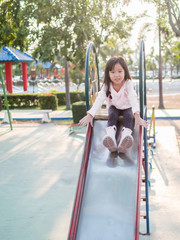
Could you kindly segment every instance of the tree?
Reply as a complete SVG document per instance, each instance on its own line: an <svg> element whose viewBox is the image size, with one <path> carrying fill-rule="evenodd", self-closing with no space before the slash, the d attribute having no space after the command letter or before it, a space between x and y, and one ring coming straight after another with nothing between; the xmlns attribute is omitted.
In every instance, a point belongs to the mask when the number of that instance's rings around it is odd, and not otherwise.
<svg viewBox="0 0 180 240"><path fill-rule="evenodd" d="M157 7L157 11L158 15L157 18L158 34L159 44L159 75L159 108L164 108L163 98L163 94L162 75L162 52L164 48L165 48L169 41L173 39L174 35L171 29L170 30L170 25L168 19L167 3L167 0L153 0L154 3ZM171 9L171 18L173 14L173 16L175 21L173 23L175 27L176 25L176 29L180 28L179 24L180 16L178 15L179 13L178 0L177 0L168 1L172 3L169 5L169 9ZM142 31L141 32L141 39L143 34L152 27L152 24L146 22ZM153 1L146 1L148 2L152 2Z"/></svg>
<svg viewBox="0 0 180 240"><path fill-rule="evenodd" d="M165 13L162 19L167 25L167 19L168 17L168 21L173 31L177 37L180 37L180 4L179 0L143 0L146 2L154 3L157 7L158 8L160 4L161 6L161 11L163 11ZM125 1L127 4L132 1L130 0L126 0Z"/></svg>
<svg viewBox="0 0 180 240"><path fill-rule="evenodd" d="M119 7L120 1L112 0L106 1L108 0L62 0L58 2L47 0L40 0L34 1L30 0L26 0L26 7L27 11L32 10L30 16L34 26L35 26L31 31L30 39L32 43L35 42L33 54L34 58L41 58L42 61L54 61L57 55L65 58L67 62L77 63L82 68L84 67L86 47L89 41L94 41L99 52L102 44L112 37L126 39L129 35L129 31L132 27L133 19L128 17L123 12L115 14L112 8ZM66 81L69 81L68 74L67 75Z"/></svg>
<svg viewBox="0 0 180 240"><path fill-rule="evenodd" d="M166 1L167 10L168 12L169 22L172 28L172 30L173 30L177 37L180 37L180 9L179 1L175 0L166 0L165 3Z"/></svg>
<svg viewBox="0 0 180 240"><path fill-rule="evenodd" d="M5 46L10 46L15 47L13 48L19 47L22 51L28 48L28 44L29 26L29 21L28 17L24 14L24 8L22 4L23 2L19 0L9 0L3 1L1 0L0 3L0 47Z"/></svg>
<svg viewBox="0 0 180 240"><path fill-rule="evenodd" d="M157 70L157 68L156 61L157 63L156 58L154 51L154 46L153 48L152 46L151 51L149 55L146 55L146 68L147 70L151 70L153 73L153 80L155 77L155 70Z"/></svg>
<svg viewBox="0 0 180 240"><path fill-rule="evenodd" d="M65 81L66 95L66 109L70 109L70 99L69 84L69 73L68 68L69 70L69 65L67 59L65 59Z"/></svg>
<svg viewBox="0 0 180 240"><path fill-rule="evenodd" d="M159 103L158 108L163 109L164 109L163 96L163 92L162 77L162 51L161 36L161 28L159 25L159 75L158 73L159 81Z"/></svg>
<svg viewBox="0 0 180 240"><path fill-rule="evenodd" d="M33 57L39 59L43 62L49 61L56 62L58 56L74 63L78 63L81 69L84 67L86 48L89 41L94 41L99 52L102 44L112 37L125 39L130 35L129 31L132 27L133 19L127 16L124 12L120 11L121 1L119 0L62 0L58 1L54 0L8 0L4 1L0 1L0 46L6 46L19 47L22 51L30 49Z"/></svg>

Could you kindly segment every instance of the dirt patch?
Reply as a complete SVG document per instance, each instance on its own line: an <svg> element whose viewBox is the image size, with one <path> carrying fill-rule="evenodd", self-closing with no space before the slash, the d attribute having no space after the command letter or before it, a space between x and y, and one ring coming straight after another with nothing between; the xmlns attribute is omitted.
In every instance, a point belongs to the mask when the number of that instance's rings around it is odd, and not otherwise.
<svg viewBox="0 0 180 240"><path fill-rule="evenodd" d="M168 109L180 109L180 94L174 94L170 95L164 95L163 98L163 103L165 108ZM174 126L175 128L177 138L179 149L180 151L180 120L156 120L155 125L158 126ZM159 96L157 96L147 95L147 105L148 109L151 109L154 104L156 110L157 108L158 110L159 102Z"/></svg>
<svg viewBox="0 0 180 240"><path fill-rule="evenodd" d="M163 98L163 103L165 108L168 109L180 109L180 94L175 94L177 95L173 94L175 95L164 95ZM154 104L156 109L157 109L159 105L159 96L157 96L147 95L147 107L151 109Z"/></svg>

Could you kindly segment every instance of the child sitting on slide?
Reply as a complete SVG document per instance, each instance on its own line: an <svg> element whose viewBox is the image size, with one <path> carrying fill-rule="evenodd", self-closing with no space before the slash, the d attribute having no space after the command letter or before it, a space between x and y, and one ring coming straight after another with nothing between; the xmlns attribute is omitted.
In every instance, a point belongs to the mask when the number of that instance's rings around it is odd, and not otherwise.
<svg viewBox="0 0 180 240"><path fill-rule="evenodd" d="M101 107L105 100L106 100L108 107L108 121L106 130L106 134L103 139L104 146L108 148L110 152L118 151L122 153L125 153L127 149L131 147L133 143L133 139L132 134L133 128L136 128L138 124L143 126L143 127L147 128L147 122L140 117L139 111L139 107L136 93L134 89L133 85L127 65L123 57L119 56L114 56L109 59L106 65L105 70L104 82L102 87L93 105L85 117L80 120L80 125L83 125L89 123L93 126L93 118ZM123 116L123 127L121 131L121 138L119 143L117 143L116 136L116 132L119 124L118 120L119 116Z"/></svg>

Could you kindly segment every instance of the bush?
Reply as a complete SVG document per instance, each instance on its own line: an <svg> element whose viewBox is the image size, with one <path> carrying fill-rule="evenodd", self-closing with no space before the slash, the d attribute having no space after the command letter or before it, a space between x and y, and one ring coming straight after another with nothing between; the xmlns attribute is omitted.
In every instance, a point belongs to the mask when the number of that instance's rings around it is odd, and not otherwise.
<svg viewBox="0 0 180 240"><path fill-rule="evenodd" d="M19 108L30 108L37 107L38 105L38 94L29 94L25 93L27 94L15 94L7 95L8 104L10 109ZM2 103L4 109L6 108L5 103L4 95L1 95Z"/></svg>
<svg viewBox="0 0 180 240"><path fill-rule="evenodd" d="M51 94L42 94L44 95L39 95L39 101L40 109L48 109L57 110L58 104L58 100L56 96Z"/></svg>
<svg viewBox="0 0 180 240"><path fill-rule="evenodd" d="M43 109L48 108L53 109L49 106L54 106L52 107L57 109L56 105L56 101L58 101L58 104L59 106L66 105L66 101L65 92L58 92L55 90L54 90L50 92L52 93L50 94L27 93L23 94L7 94L8 104L10 109L14 109L16 108L20 109L29 108L35 108L39 106L39 105L44 108ZM72 91L71 93L70 91L71 104L78 101L83 101L85 100L85 96L84 91ZM5 103L4 96L3 94L0 94L1 98L1 102L3 106L3 109L6 109ZM46 97L48 98L46 102L46 104L44 98ZM55 96L55 98L53 97L49 97L51 96ZM41 97L41 103L39 102L40 100Z"/></svg>
<svg viewBox="0 0 180 240"><path fill-rule="evenodd" d="M70 100L72 105L75 102L80 101L84 101L85 99L85 95L84 91L71 91L70 94ZM53 92L53 94L57 96L58 100L58 104L59 106L66 105L66 96L65 92Z"/></svg>
<svg viewBox="0 0 180 240"><path fill-rule="evenodd" d="M78 123L80 119L84 117L86 114L86 102L84 101L78 101L80 102L76 102L72 104L72 109L73 119L74 123Z"/></svg>
<svg viewBox="0 0 180 240"><path fill-rule="evenodd" d="M72 104L79 101L85 101L85 95L84 91L72 91L71 93L70 91L71 104Z"/></svg>

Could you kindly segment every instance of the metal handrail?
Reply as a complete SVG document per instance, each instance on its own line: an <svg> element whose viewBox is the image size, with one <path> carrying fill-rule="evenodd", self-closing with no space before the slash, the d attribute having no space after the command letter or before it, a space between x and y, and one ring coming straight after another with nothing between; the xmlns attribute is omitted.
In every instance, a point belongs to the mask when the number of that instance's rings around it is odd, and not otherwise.
<svg viewBox="0 0 180 240"><path fill-rule="evenodd" d="M146 72L145 53L145 47L143 39L140 44L139 66L139 84L140 108L140 116L145 120L147 120L147 110L146 87ZM150 234L149 219L149 194L148 187L149 189L148 181L149 183L148 176L148 151L147 146L148 148L147 139L147 129L144 128L144 154L145 172L145 185L146 203L146 234Z"/></svg>
<svg viewBox="0 0 180 240"><path fill-rule="evenodd" d="M142 39L140 45L139 63L139 88L140 104L140 114L141 118L144 118L144 105L146 105L146 73L145 56L145 47L144 42Z"/></svg>
<svg viewBox="0 0 180 240"><path fill-rule="evenodd" d="M90 103L89 105L90 100L89 91L89 60L91 52L91 49L95 55L95 61L97 72L98 85L98 89L97 89L99 92L100 88L100 84L99 73L98 60L95 46L93 42L92 42L90 43L89 43L86 54L85 67L85 91L86 105L86 109L89 110L90 108ZM95 79L91 80L94 82Z"/></svg>

